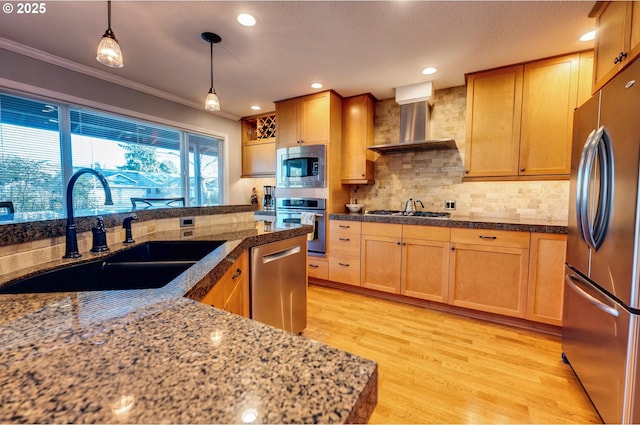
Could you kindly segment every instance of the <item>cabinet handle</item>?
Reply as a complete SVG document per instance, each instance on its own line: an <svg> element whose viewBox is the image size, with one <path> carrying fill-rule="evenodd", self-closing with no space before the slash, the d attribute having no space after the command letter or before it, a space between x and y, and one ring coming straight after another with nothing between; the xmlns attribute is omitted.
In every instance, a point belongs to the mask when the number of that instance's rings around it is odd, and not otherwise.
<svg viewBox="0 0 640 425"><path fill-rule="evenodd" d="M319 266L314 264L309 264L309 267L312 268L319 268Z"/></svg>
<svg viewBox="0 0 640 425"><path fill-rule="evenodd" d="M395 243L399 246L401 245L401 242L399 242Z"/></svg>
<svg viewBox="0 0 640 425"><path fill-rule="evenodd" d="M339 238L340 241L350 241L350 238Z"/></svg>
<svg viewBox="0 0 640 425"><path fill-rule="evenodd" d="M404 243L403 241L402 246L406 246L407 245L405 241Z"/></svg>
<svg viewBox="0 0 640 425"><path fill-rule="evenodd" d="M617 56L614 60L614 64L617 64L622 62L628 55L629 54L625 52L621 52L618 57Z"/></svg>
<svg viewBox="0 0 640 425"><path fill-rule="evenodd" d="M339 228L349 229L351 227L348 225L339 225Z"/></svg>
<svg viewBox="0 0 640 425"><path fill-rule="evenodd" d="M345 267L349 267L350 265L346 263L339 262L338 264L341 266Z"/></svg>
<svg viewBox="0 0 640 425"><path fill-rule="evenodd" d="M524 172L525 170L525 168L521 168L520 171L520 172Z"/></svg>
<svg viewBox="0 0 640 425"><path fill-rule="evenodd" d="M241 269L238 268L235 273L230 277L233 279L235 279L240 276L242 272Z"/></svg>
<svg viewBox="0 0 640 425"><path fill-rule="evenodd" d="M480 240L481 239L495 240L498 238L495 236L487 236L479 235Z"/></svg>
<svg viewBox="0 0 640 425"><path fill-rule="evenodd" d="M452 251L455 251L456 247L455 249L455 246L453 246L449 249Z"/></svg>
<svg viewBox="0 0 640 425"><path fill-rule="evenodd" d="M464 172L465 174L469 174L470 171L469 170L465 170Z"/></svg>

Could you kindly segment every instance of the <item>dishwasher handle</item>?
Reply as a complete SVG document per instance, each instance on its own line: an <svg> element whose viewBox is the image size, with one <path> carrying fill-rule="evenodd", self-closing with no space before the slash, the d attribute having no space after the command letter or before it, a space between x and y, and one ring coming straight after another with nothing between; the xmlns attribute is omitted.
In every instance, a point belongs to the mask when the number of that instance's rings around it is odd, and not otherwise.
<svg viewBox="0 0 640 425"><path fill-rule="evenodd" d="M262 258L262 263L265 264L275 261L277 261L290 256L301 252L301 248L299 245L294 247L283 250L272 254L264 255Z"/></svg>

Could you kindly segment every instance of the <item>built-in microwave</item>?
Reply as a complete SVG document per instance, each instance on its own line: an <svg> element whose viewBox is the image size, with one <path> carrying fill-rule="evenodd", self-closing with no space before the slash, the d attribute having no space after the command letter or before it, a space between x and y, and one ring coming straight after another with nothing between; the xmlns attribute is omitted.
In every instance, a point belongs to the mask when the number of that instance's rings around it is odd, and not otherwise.
<svg viewBox="0 0 640 425"><path fill-rule="evenodd" d="M277 149L276 186L280 188L295 188L326 187L326 145L301 145L290 147Z"/></svg>

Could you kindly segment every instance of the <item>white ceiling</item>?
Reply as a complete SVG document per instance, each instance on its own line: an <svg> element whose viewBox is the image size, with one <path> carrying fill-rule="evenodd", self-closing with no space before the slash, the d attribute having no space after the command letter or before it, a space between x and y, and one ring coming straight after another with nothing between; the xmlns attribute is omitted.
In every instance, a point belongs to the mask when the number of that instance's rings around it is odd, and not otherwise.
<svg viewBox="0 0 640 425"><path fill-rule="evenodd" d="M594 27L595 21L587 16L595 2L576 1L377 1L113 1L112 6L112 28L122 47L125 63L123 69L111 69L95 61L96 47L107 26L107 1L48 1L44 14L34 15L0 13L0 41L14 49L13 42L57 56L127 84L142 85L189 105L200 107L209 88L209 44L200 38L201 32L210 31L220 35L223 41L214 47L214 84L221 102L223 116L234 118L255 114L249 106L259 104L264 112L274 110L274 101L311 93L310 82L317 81L345 96L370 92L379 99L394 97L394 87L432 80L435 89L464 85L464 73L591 48L594 42L579 42L578 37ZM254 14L257 26L245 28L237 23L236 16L243 12ZM422 76L421 69L434 65L440 70L433 76Z"/></svg>

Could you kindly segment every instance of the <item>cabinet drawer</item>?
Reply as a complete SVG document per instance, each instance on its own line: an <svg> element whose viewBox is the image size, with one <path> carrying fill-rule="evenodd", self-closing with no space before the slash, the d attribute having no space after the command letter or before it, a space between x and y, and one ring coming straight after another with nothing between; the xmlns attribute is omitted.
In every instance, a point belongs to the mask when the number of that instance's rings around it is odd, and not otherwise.
<svg viewBox="0 0 640 425"><path fill-rule="evenodd" d="M329 280L352 285L360 286L360 259L329 259Z"/></svg>
<svg viewBox="0 0 640 425"><path fill-rule="evenodd" d="M408 238L441 241L449 242L452 230L448 227L439 227L415 225L403 225L402 230L402 238Z"/></svg>
<svg viewBox="0 0 640 425"><path fill-rule="evenodd" d="M362 234L382 236L402 238L402 225L400 224L376 223L370 222L362 222Z"/></svg>
<svg viewBox="0 0 640 425"><path fill-rule="evenodd" d="M469 229L451 228L451 242L456 243L464 243L481 245L507 247L520 248L528 249L529 245L530 233L526 232L507 231L480 229Z"/></svg>
<svg viewBox="0 0 640 425"><path fill-rule="evenodd" d="M329 220L329 231L331 234L338 233L346 235L354 235L359 239L362 224L361 222L340 220Z"/></svg>
<svg viewBox="0 0 640 425"><path fill-rule="evenodd" d="M328 280L328 262L323 260L319 260L309 256L308 261L308 277L318 278L319 279Z"/></svg>
<svg viewBox="0 0 640 425"><path fill-rule="evenodd" d="M329 237L329 247L328 251L330 257L335 257L344 258L342 257L356 258L360 258L360 235L344 234L339 233L337 234L331 233Z"/></svg>

